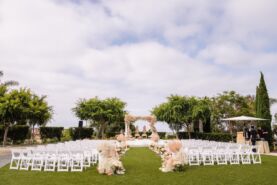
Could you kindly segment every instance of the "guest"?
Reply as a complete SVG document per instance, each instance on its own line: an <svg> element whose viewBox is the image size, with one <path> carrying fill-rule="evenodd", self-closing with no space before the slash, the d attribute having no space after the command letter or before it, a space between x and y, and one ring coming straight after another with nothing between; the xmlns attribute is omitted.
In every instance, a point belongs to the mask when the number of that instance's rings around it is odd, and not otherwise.
<svg viewBox="0 0 277 185"><path fill-rule="evenodd" d="M249 139L249 136L248 129L246 125L247 124L244 124L243 129L243 135L246 141L250 140Z"/></svg>
<svg viewBox="0 0 277 185"><path fill-rule="evenodd" d="M261 128L260 126L257 131L258 133L258 139L261 140L263 139L261 138L264 138L262 129Z"/></svg>
<svg viewBox="0 0 277 185"><path fill-rule="evenodd" d="M251 125L250 135L250 139L253 146L254 145L256 144L257 136L257 132L254 127L255 126Z"/></svg>

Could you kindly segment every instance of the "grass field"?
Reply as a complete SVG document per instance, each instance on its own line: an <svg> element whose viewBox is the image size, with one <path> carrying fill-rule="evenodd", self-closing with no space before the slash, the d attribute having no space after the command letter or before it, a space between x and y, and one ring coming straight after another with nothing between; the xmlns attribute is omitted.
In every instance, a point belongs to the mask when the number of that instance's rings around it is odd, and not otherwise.
<svg viewBox="0 0 277 185"><path fill-rule="evenodd" d="M185 172L179 172L163 173L158 170L161 164L160 157L147 148L131 148L123 158L123 162L127 174L119 176L107 176L98 174L95 167L88 169L81 173L61 172L41 172L23 171L9 170L8 165L0 169L0 185L116 185L114 184L121 185L277 185L277 157L263 156L262 159L263 164L259 165L244 165L210 166L186 167Z"/></svg>

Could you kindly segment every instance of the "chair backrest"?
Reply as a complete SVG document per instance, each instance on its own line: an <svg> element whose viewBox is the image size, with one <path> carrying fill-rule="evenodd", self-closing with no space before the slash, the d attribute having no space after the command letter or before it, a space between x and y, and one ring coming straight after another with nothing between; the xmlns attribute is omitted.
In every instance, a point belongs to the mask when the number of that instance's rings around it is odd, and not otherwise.
<svg viewBox="0 0 277 185"><path fill-rule="evenodd" d="M22 151L24 150L20 149L12 149L11 151L13 159L14 158L23 156L22 155Z"/></svg>

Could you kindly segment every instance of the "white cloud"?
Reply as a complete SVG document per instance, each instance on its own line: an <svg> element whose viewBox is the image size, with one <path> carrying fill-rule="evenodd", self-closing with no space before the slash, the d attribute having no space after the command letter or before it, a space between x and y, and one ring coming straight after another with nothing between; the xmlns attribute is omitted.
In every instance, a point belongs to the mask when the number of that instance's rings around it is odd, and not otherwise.
<svg viewBox="0 0 277 185"><path fill-rule="evenodd" d="M48 95L50 104L54 106L55 114L53 125L62 125L69 126L76 125L77 121L71 110L78 98L87 98L95 96L104 97L117 96L128 103L128 110L135 114L148 114L152 107L161 102L171 93L202 96L207 95L214 95L225 90L235 90L244 94L254 94L259 77L258 70L263 70L268 80L268 87L272 97L277 97L277 90L274 85L275 73L272 69L276 66L276 47L275 43L276 33L273 17L275 13L272 9L274 1L258 4L254 2L255 10L246 4L230 1L224 3L216 0L195 2L191 0L185 1L178 0L170 1L145 0L141 1L126 1L120 0L92 2L83 0L81 4L65 1L31 1L1 0L0 5L0 67L6 74L5 78L18 80L21 85L29 87L38 93Z"/></svg>

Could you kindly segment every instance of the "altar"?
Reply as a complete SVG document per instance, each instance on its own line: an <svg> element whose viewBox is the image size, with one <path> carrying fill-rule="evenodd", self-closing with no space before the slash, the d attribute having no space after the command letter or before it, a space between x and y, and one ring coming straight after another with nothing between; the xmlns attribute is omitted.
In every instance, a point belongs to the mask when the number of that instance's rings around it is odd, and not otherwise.
<svg viewBox="0 0 277 185"><path fill-rule="evenodd" d="M266 154L270 153L269 145L267 141L256 141L256 146L258 146L258 151L259 149L260 154ZM244 135L243 137L243 132L237 132L237 135L236 140L238 144L250 144L251 146L251 142L250 141L246 141Z"/></svg>
<svg viewBox="0 0 277 185"><path fill-rule="evenodd" d="M258 147L260 154L269 154L270 152L269 145L267 141L257 141L256 144Z"/></svg>

